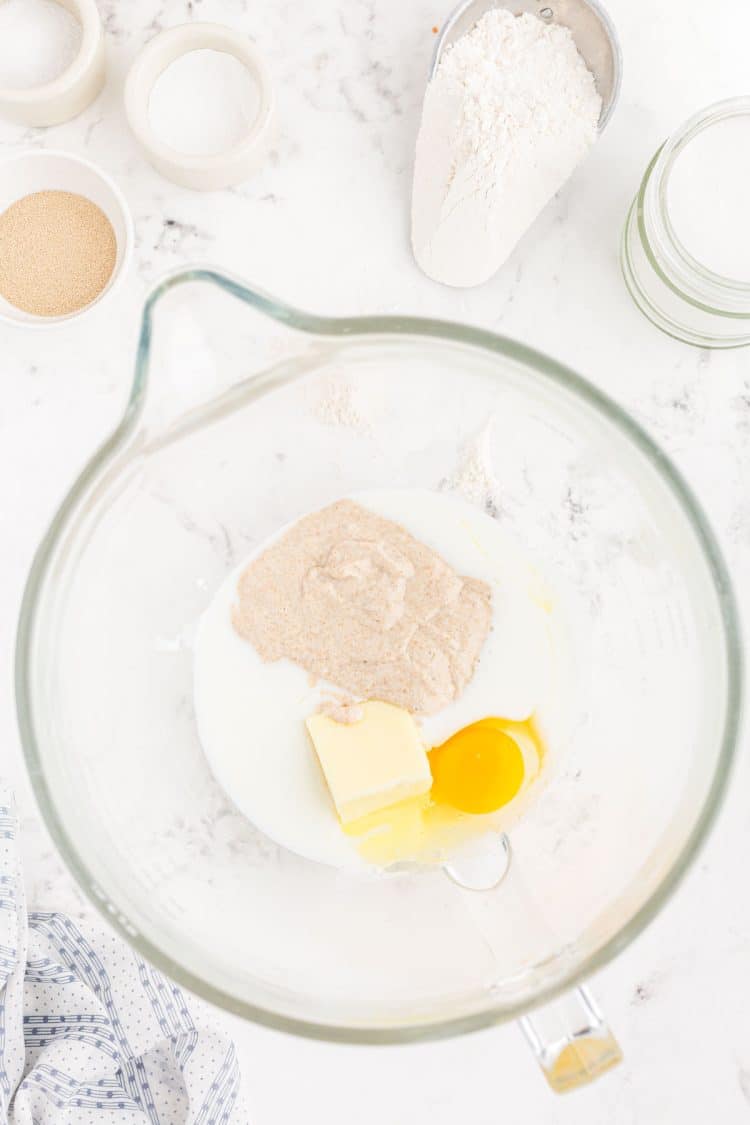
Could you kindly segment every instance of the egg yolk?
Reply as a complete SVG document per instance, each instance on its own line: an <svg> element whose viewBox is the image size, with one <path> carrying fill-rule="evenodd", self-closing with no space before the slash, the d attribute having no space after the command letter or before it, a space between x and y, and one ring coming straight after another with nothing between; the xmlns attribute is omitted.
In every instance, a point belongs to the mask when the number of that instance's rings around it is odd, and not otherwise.
<svg viewBox="0 0 750 1125"><path fill-rule="evenodd" d="M521 787L524 776L524 760L520 748L512 737L504 730L502 720L488 717L464 728L428 754L433 780L431 795L434 802L447 805L466 813L483 814L495 811L513 799Z"/></svg>

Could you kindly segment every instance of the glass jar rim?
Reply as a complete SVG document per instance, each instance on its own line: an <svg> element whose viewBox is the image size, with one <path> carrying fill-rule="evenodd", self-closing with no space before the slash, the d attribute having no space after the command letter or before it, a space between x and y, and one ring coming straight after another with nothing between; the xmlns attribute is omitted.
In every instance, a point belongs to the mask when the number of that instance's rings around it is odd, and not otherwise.
<svg viewBox="0 0 750 1125"><path fill-rule="evenodd" d="M729 318L744 319L750 317L750 279L745 281L720 274L703 264L688 251L674 229L669 210L667 191L670 175L678 158L690 142L707 129L731 118L746 116L750 119L750 96L743 95L714 103L698 111L684 122L664 143L647 166L637 197L637 218L642 244L652 267L660 278L677 296L705 312Z"/></svg>

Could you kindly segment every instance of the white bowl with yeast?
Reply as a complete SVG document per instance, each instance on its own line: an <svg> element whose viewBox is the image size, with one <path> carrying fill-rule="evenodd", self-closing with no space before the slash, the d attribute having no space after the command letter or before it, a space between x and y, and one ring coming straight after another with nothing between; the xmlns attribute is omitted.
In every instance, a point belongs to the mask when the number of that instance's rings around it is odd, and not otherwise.
<svg viewBox="0 0 750 1125"><path fill-rule="evenodd" d="M91 161L59 150L33 150L19 153L0 161L0 218L13 205L33 194L45 192L63 192L84 197L101 210L111 226L115 241L114 261L108 280L95 297L81 308L58 315L38 315L18 307L0 293L0 320L8 324L30 328L46 328L53 327L88 314L100 306L118 287L132 258L134 239L133 219L123 193L111 177ZM10 244L2 248L5 258L13 248Z"/></svg>

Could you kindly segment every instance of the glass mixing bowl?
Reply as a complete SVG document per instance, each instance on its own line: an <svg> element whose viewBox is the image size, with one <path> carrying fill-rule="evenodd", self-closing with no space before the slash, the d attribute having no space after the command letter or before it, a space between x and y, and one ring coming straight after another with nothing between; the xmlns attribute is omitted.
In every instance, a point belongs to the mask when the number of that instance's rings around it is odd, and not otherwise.
<svg viewBox="0 0 750 1125"><path fill-rule="evenodd" d="M252 1020L312 1036L350 1041L395 1042L457 1033L523 1014L576 985L630 942L665 903L708 832L727 781L739 719L740 653L732 590L718 547L694 497L660 450L623 411L573 372L526 347L473 327L407 318L325 319L302 313L209 269L194 269L165 280L146 302L133 389L122 422L73 486L36 556L23 605L18 644L17 696L24 749L42 813L65 860L87 894L133 947L191 990ZM229 570L277 527L340 496L371 487L447 488L465 447L494 418L490 453L497 494L477 497L523 547L553 587L565 592L571 722L555 736L554 767L510 835L508 874L493 889L467 890L440 868L369 876L332 870L287 853L246 821L215 782L198 743L192 707L191 637L197 620ZM561 1046L588 1032L606 1034L584 992L575 1008L558 1009L559 1036L536 1014L523 1026L550 1071Z"/></svg>

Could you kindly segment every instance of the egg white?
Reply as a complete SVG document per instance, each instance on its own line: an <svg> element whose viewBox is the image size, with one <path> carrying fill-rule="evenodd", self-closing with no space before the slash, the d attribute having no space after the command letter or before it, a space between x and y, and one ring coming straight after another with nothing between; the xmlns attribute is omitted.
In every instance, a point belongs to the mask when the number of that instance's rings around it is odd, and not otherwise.
<svg viewBox="0 0 750 1125"><path fill-rule="evenodd" d="M237 635L230 620L240 576L252 558L267 547L266 541L224 580L202 617L194 641L194 704L199 736L212 771L233 802L254 825L279 844L308 859L341 868L365 868L354 841L343 833L307 733L303 720L319 706L325 685L311 686L307 672L287 660L264 664L251 645ZM458 573L482 579L492 587L493 621L473 678L459 699L436 714L420 719L426 746L439 745L458 730L479 719L491 716L523 721L538 709L550 690L550 609L537 576L517 547L495 520L453 495L414 489L364 491L350 497L369 509L396 522L441 555ZM522 748L529 776L535 767L534 755Z"/></svg>

